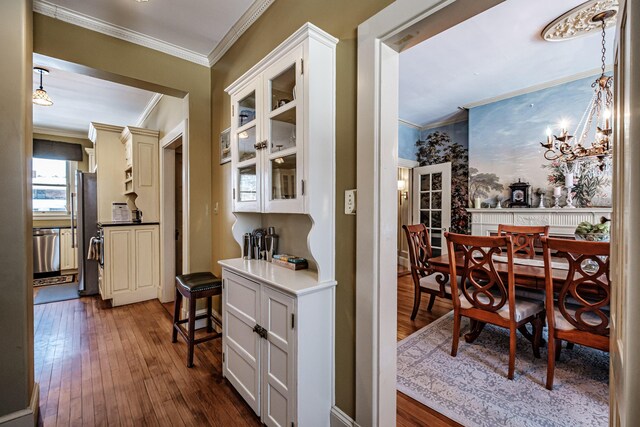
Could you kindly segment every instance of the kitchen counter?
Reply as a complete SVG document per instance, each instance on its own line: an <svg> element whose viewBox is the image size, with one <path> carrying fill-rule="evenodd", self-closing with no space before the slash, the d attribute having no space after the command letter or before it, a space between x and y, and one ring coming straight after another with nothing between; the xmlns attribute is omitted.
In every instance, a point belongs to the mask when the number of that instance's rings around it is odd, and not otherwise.
<svg viewBox="0 0 640 427"><path fill-rule="evenodd" d="M159 222L100 222L96 225L100 228L108 227L127 226L140 226L155 225L159 225Z"/></svg>

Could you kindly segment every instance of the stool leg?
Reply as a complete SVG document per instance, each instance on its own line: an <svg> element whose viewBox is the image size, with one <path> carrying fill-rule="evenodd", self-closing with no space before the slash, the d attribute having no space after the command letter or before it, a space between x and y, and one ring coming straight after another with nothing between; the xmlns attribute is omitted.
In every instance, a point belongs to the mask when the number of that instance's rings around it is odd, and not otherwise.
<svg viewBox="0 0 640 427"><path fill-rule="evenodd" d="M188 324L189 328L188 333L189 340L188 345L188 360L187 367L191 368L193 365L194 350L195 332L196 303L197 299L192 296L189 300L189 313Z"/></svg>
<svg viewBox="0 0 640 427"><path fill-rule="evenodd" d="M213 332L212 321L212 297L210 296L208 297L207 298L207 330L208 334Z"/></svg>
<svg viewBox="0 0 640 427"><path fill-rule="evenodd" d="M177 340L177 334L178 332L176 328L177 327L177 323L180 319L180 311L181 307L182 295L176 287L176 292L174 302L174 313L172 333L172 343L175 343Z"/></svg>

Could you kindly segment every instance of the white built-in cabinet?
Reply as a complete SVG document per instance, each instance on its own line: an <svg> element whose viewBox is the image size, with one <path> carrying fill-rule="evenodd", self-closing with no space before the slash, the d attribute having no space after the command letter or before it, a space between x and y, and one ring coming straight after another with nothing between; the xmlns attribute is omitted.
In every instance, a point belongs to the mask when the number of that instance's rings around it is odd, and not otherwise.
<svg viewBox="0 0 640 427"><path fill-rule="evenodd" d="M120 138L124 148L125 166L122 174L124 195L135 196L135 206L142 211L144 221L151 222L159 222L159 162L158 131L128 126L123 129Z"/></svg>
<svg viewBox="0 0 640 427"><path fill-rule="evenodd" d="M75 228L73 231L69 228L62 228L60 231L60 267L61 271L78 269L77 247L73 247L73 242L78 240L72 239L72 232L76 235Z"/></svg>
<svg viewBox="0 0 640 427"><path fill-rule="evenodd" d="M309 213L309 199L314 193L321 194L324 183L315 178L316 171L333 172L333 133L335 117L335 38L308 24L291 37L243 76L226 89L231 98L231 129L230 134L232 167L232 211L239 212Z"/></svg>
<svg viewBox="0 0 640 427"><path fill-rule="evenodd" d="M224 289L223 298L223 374L267 426L327 426L332 405L333 387L333 338L334 334L333 315L335 282L318 283L314 274L308 271L295 272L262 261L222 260Z"/></svg>
<svg viewBox="0 0 640 427"><path fill-rule="evenodd" d="M103 228L104 238L104 265L100 282L100 294L103 299L112 299L112 305L116 306L138 302L156 298L159 285L159 225L140 225L138 226L109 226Z"/></svg>

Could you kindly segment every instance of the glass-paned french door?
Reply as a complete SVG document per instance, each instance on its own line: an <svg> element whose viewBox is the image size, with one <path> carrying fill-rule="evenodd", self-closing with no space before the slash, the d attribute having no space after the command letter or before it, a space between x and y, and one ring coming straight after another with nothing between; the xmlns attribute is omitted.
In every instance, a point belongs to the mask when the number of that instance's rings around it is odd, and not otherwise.
<svg viewBox="0 0 640 427"><path fill-rule="evenodd" d="M413 223L422 223L427 227L434 256L448 253L444 233L450 229L451 215L451 163L443 163L441 164L413 168L413 189L412 193L413 207Z"/></svg>

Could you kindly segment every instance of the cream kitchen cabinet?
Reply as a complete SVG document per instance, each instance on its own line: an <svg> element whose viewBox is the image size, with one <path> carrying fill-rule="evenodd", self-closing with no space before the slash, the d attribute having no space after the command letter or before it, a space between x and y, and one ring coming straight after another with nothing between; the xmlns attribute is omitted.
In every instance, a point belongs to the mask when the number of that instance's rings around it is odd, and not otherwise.
<svg viewBox="0 0 640 427"><path fill-rule="evenodd" d="M318 283L314 271L292 271L264 261L232 259L220 261L223 271L223 374L267 426L329 426L333 399L334 307L335 282Z"/></svg>
<svg viewBox="0 0 640 427"><path fill-rule="evenodd" d="M309 198L315 195L321 199L326 193L325 186L330 185L332 180L323 180L322 175L333 174L334 167L335 77L335 46L338 40L311 24L307 24L226 89L231 98L231 117L232 211L240 212L310 213Z"/></svg>
<svg viewBox="0 0 640 427"><path fill-rule="evenodd" d="M159 225L154 224L150 225L125 225L103 226L104 252L104 261L100 286L101 295L103 299L112 299L112 306L117 306L157 298L159 283Z"/></svg>
<svg viewBox="0 0 640 427"><path fill-rule="evenodd" d="M145 221L152 222L159 221L160 212L159 201L159 161L158 132L151 130L127 126L123 130L120 137L124 150L125 168L123 172L124 195L134 195L136 207L141 210Z"/></svg>
<svg viewBox="0 0 640 427"><path fill-rule="evenodd" d="M69 228L60 229L60 268L62 271L73 270L77 269L78 267L77 244L75 248L73 243L78 241L72 238L72 230ZM75 229L73 232L75 238Z"/></svg>

